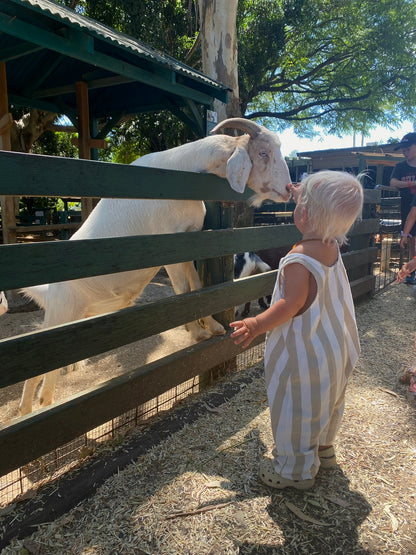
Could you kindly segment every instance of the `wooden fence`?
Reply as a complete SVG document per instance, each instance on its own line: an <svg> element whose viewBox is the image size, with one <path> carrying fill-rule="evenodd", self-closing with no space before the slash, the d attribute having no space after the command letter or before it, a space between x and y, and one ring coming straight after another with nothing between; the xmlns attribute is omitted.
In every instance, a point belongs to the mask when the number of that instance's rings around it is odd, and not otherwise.
<svg viewBox="0 0 416 555"><path fill-rule="evenodd" d="M234 253L290 244L299 239L299 233L293 225L214 229L188 233L87 240L5 245L0 246L0 289L7 290L44 283L54 282L193 260L202 260L228 257ZM207 287L202 290L43 330L6 339L0 341L0 387L4 388L28 378L116 348L210 314L215 314L272 292L276 271L233 282L231 275L225 282ZM56 404L15 420L10 425L0 428L0 476L33 460L89 430L161 394L169 389L234 357L239 351L228 335L207 341L131 371ZM250 197L248 190L243 196L233 192L227 181L212 175L162 170L89 161L0 152L0 195L31 196L188 199L233 202ZM374 291L374 278L370 267L377 257L377 248L370 247L370 239L379 229L378 217L357 222L351 233L350 251L343 256L355 298ZM376 191L366 191L367 202L375 205L380 194Z"/></svg>

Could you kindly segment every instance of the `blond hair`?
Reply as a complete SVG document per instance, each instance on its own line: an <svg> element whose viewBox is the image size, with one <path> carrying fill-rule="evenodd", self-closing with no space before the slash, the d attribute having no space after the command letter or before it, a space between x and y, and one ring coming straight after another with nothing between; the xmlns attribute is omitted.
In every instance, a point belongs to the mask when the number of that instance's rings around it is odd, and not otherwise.
<svg viewBox="0 0 416 555"><path fill-rule="evenodd" d="M301 183L301 192L298 204L306 208L309 222L313 231L322 236L324 242L329 242L335 238L341 246L347 241L346 235L358 217L361 217L363 202L363 190L358 178L351 174L339 171L324 170L310 175L304 178Z"/></svg>

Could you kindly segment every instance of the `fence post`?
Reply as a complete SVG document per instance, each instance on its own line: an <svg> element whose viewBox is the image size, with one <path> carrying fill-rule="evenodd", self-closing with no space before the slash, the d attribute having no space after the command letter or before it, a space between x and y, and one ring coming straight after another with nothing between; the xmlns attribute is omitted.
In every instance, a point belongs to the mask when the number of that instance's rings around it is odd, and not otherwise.
<svg viewBox="0 0 416 555"><path fill-rule="evenodd" d="M380 191L376 190L364 189L364 203L362 216L362 220L378 218L376 206L380 198ZM366 249L371 246L374 246L374 233L358 235L353 235L349 238L348 249L350 251L357 251ZM359 279L368 275L374 275L373 263L358 266L348 271L349 280L352 281ZM369 293L370 295L375 293L375 288Z"/></svg>
<svg viewBox="0 0 416 555"><path fill-rule="evenodd" d="M198 269L204 286L208 286L230 281L234 279L234 260L232 255L212 259L204 260L198 264ZM205 202L207 211L205 221L204 229L223 229L232 228L234 223L234 202L212 202ZM200 376L200 386L211 383L220 377L235 369L235 359L231 359L225 363L211 369ZM212 315L228 330L229 325L234 319L234 309L230 308L218 314Z"/></svg>

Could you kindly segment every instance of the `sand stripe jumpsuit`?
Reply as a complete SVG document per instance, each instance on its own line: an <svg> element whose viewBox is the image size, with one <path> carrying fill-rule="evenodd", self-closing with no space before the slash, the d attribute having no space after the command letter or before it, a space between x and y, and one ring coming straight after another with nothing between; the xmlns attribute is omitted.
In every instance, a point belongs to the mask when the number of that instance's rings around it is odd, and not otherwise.
<svg viewBox="0 0 416 555"><path fill-rule="evenodd" d="M302 314L275 328L268 333L265 351L265 374L275 448L273 452L275 469L283 477L291 479L309 479L315 476L319 468L318 445L332 445L342 418L347 380L359 355L360 347L350 286L340 254L334 265L329 267L306 255L298 253L289 253L280 263L272 303L280 299L284 291L284 268L291 263L300 263L311 272L317 282L317 295L309 308Z"/></svg>

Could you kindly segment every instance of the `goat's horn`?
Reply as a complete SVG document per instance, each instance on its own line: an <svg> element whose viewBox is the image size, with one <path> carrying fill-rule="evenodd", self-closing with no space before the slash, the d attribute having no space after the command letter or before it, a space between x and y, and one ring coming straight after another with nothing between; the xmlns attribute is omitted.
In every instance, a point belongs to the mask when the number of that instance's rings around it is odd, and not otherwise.
<svg viewBox="0 0 416 555"><path fill-rule="evenodd" d="M209 133L214 133L224 128L234 128L239 129L249 134L251 138L255 138L262 130L261 126L253 121L243 118L229 118L217 124Z"/></svg>

